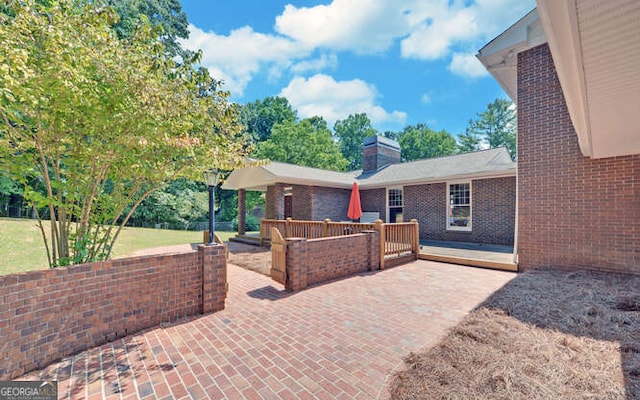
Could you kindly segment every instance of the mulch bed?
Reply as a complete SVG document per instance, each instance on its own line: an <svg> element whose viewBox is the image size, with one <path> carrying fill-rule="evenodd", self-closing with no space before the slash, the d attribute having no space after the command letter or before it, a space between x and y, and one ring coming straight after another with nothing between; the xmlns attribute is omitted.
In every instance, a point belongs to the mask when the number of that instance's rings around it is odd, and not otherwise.
<svg viewBox="0 0 640 400"><path fill-rule="evenodd" d="M271 251L267 248L256 246L233 242L228 242L229 258L228 262L246 269L260 273L267 276L270 276L271 263Z"/></svg>
<svg viewBox="0 0 640 400"><path fill-rule="evenodd" d="M392 379L390 390L392 399L640 399L640 276L633 276L592 272L532 271L520 275L493 295L469 315L436 346L418 354L410 354L405 360L405 370L395 373Z"/></svg>

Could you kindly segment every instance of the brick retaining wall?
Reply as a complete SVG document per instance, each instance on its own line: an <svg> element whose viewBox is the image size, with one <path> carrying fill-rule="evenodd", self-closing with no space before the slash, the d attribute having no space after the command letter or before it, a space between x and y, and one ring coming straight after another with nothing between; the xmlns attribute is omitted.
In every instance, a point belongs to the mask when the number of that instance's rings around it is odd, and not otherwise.
<svg viewBox="0 0 640 400"><path fill-rule="evenodd" d="M206 246L200 245L197 251L176 254L136 257L4 276L0 277L0 380L11 379L31 370L41 368L58 359L162 323L193 315L224 310L227 283L225 245Z"/></svg>
<svg viewBox="0 0 640 400"><path fill-rule="evenodd" d="M285 289L296 292L312 285L362 272L379 269L380 261L380 253L378 231L367 231L364 233L345 236L315 239L293 238L288 238L286 259L288 280Z"/></svg>

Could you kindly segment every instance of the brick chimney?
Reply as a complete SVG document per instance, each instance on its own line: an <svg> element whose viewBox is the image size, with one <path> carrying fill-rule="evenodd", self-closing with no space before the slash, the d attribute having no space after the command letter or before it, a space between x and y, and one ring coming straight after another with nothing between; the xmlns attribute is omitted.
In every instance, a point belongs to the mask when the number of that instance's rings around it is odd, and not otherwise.
<svg viewBox="0 0 640 400"><path fill-rule="evenodd" d="M374 172L385 166L401 162L400 151L400 147L399 143L391 139L376 135L366 138L363 143L363 173L369 173Z"/></svg>

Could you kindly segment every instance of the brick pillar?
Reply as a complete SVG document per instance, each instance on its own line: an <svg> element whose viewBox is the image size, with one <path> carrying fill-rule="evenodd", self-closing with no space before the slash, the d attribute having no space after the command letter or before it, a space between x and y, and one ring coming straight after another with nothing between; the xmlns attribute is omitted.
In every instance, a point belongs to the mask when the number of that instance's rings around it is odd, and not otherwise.
<svg viewBox="0 0 640 400"><path fill-rule="evenodd" d="M367 234L367 241L368 263L368 269L371 271L380 270L380 252L379 245L380 247L379 235L378 231L374 230L366 230L361 233Z"/></svg>
<svg viewBox="0 0 640 400"><path fill-rule="evenodd" d="M238 192L238 232L236 232L240 235L244 235L246 232L246 189L239 189Z"/></svg>
<svg viewBox="0 0 640 400"><path fill-rule="evenodd" d="M302 290L307 287L307 265L305 252L307 245L307 240L304 238L287 238L286 240L287 244L286 259L287 281L284 288L288 291L294 292Z"/></svg>
<svg viewBox="0 0 640 400"><path fill-rule="evenodd" d="M217 244L213 245L198 245L198 256L201 262L202 268L202 313L208 313L223 310L225 307L225 301L227 294L227 274L226 245L222 244Z"/></svg>

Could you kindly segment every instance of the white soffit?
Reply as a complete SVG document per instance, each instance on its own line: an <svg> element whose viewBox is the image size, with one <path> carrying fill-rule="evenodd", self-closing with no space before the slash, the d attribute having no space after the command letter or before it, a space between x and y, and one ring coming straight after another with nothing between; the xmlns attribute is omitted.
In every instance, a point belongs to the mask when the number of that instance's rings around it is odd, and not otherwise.
<svg viewBox="0 0 640 400"><path fill-rule="evenodd" d="M570 1L538 0L538 9L542 23L549 39L549 44L571 118L578 135L583 155L595 158L640 154L640 0L574 0Z"/></svg>
<svg viewBox="0 0 640 400"><path fill-rule="evenodd" d="M536 9L534 9L521 19L478 51L477 57L502 87L510 98L515 102L517 101L517 54L521 52L546 42L545 34Z"/></svg>

